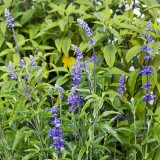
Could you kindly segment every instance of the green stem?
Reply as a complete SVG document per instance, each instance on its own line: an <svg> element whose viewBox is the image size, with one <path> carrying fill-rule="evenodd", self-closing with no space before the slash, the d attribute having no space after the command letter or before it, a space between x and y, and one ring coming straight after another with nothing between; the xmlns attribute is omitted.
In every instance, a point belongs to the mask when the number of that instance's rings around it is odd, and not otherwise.
<svg viewBox="0 0 160 160"><path fill-rule="evenodd" d="M134 124L135 136L135 144L137 143L137 139L136 136L137 138L136 127L136 120L135 109L133 112ZM136 160L136 152L135 154L135 160Z"/></svg>
<svg viewBox="0 0 160 160"><path fill-rule="evenodd" d="M61 92L58 91L60 103L60 120L62 117L62 97ZM61 123L62 125L62 122Z"/></svg>

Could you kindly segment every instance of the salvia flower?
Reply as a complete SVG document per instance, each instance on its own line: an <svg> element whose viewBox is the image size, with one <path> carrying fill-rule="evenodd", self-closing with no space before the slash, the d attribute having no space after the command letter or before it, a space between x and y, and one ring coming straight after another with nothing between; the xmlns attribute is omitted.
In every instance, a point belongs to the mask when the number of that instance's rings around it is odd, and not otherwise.
<svg viewBox="0 0 160 160"><path fill-rule="evenodd" d="M124 116L122 115L118 115L117 119L120 120L124 118Z"/></svg>
<svg viewBox="0 0 160 160"><path fill-rule="evenodd" d="M22 58L21 61L22 66L26 66L26 63Z"/></svg>
<svg viewBox="0 0 160 160"><path fill-rule="evenodd" d="M35 59L31 54L30 56L30 61L32 62L31 66L37 66L37 63Z"/></svg>
<svg viewBox="0 0 160 160"><path fill-rule="evenodd" d="M9 10L7 9L5 9L4 12L6 19L6 20L8 24L7 28L14 28L13 20L14 20L11 16Z"/></svg>
<svg viewBox="0 0 160 160"><path fill-rule="evenodd" d="M11 61L10 61L8 65L8 67L13 69L14 67Z"/></svg>
<svg viewBox="0 0 160 160"><path fill-rule="evenodd" d="M64 134L60 128L61 124L61 122L59 118L58 119L57 108L58 107L54 106L51 108L51 112L53 113L53 123L54 127L51 129L49 129L48 134L49 132L49 137L54 140L53 146L56 150L60 151L64 150L64 145L63 136Z"/></svg>
<svg viewBox="0 0 160 160"><path fill-rule="evenodd" d="M95 56L92 56L89 58L91 62L97 62L98 60L99 59Z"/></svg>
<svg viewBox="0 0 160 160"><path fill-rule="evenodd" d="M149 93L149 90L151 90L151 84L149 80L149 74L154 74L153 70L149 65L149 59L154 58L152 57L154 56L150 55L150 51L153 51L153 48L149 48L148 45L153 39L153 36L150 34L147 33L150 31L151 27L151 21L149 21L146 27L146 32L147 32L146 34L142 34L143 38L144 36L146 40L145 42L145 46L144 44L143 46L140 50L145 52L147 54L144 57L145 61L146 59L146 63L147 65L142 67L142 71L141 69L140 74L145 75L146 77L146 81L148 82L141 87L142 88L146 90L146 94L144 96L143 101L148 103L149 102L154 100L155 96L155 95Z"/></svg>
<svg viewBox="0 0 160 160"><path fill-rule="evenodd" d="M146 30L147 32L150 31L151 27L151 20L149 21L148 22L146 26Z"/></svg>
<svg viewBox="0 0 160 160"><path fill-rule="evenodd" d="M83 59L83 55L79 48L75 45L73 44L71 44L72 47L76 53L77 58L76 58L78 61L82 59Z"/></svg>
<svg viewBox="0 0 160 160"><path fill-rule="evenodd" d="M12 80L18 79L17 78L17 77L13 71L9 70L8 71L9 75L10 73L11 79Z"/></svg>
<svg viewBox="0 0 160 160"><path fill-rule="evenodd" d="M149 80L148 80L146 84L141 87L142 88L146 90L151 90L151 84Z"/></svg>
<svg viewBox="0 0 160 160"><path fill-rule="evenodd" d="M69 105L69 109L72 111L75 111L76 109L76 105L79 104L79 100L75 89L72 87L70 93L69 97L68 98L67 105Z"/></svg>
<svg viewBox="0 0 160 160"><path fill-rule="evenodd" d="M155 96L155 95L147 93L146 93L143 99L144 102L149 102L153 100L154 100Z"/></svg>
<svg viewBox="0 0 160 160"><path fill-rule="evenodd" d="M93 32L89 27L87 23L83 20L81 19L77 19L77 21L82 27L85 32L86 36L91 37L93 33Z"/></svg>
<svg viewBox="0 0 160 160"><path fill-rule="evenodd" d="M55 84L55 89L59 92L63 92L64 90L62 87L57 84Z"/></svg>
<svg viewBox="0 0 160 160"><path fill-rule="evenodd" d="M123 97L124 91L124 86L125 76L123 75L122 74L119 80L118 89L118 93L120 93Z"/></svg>
<svg viewBox="0 0 160 160"><path fill-rule="evenodd" d="M79 48L75 45L71 44L72 47L76 53L77 59L76 57L76 62L72 68L71 74L70 75L72 76L73 80L72 86L77 86L82 83L81 82L82 76L81 78L82 70L81 71L82 67L84 69L85 66L86 68L86 64L83 63L87 63L83 61L83 55Z"/></svg>
<svg viewBox="0 0 160 160"><path fill-rule="evenodd" d="M142 67L143 69L139 72L143 75L153 74L154 73L152 68L149 66L144 66Z"/></svg>

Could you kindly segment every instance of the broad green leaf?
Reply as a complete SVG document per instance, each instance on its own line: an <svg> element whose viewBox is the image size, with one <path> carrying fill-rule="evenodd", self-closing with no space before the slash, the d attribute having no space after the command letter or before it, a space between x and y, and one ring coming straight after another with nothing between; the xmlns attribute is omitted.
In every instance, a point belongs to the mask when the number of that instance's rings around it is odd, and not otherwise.
<svg viewBox="0 0 160 160"><path fill-rule="evenodd" d="M111 44L109 44L103 48L102 51L106 62L110 68L113 67L115 60L115 55L117 51L117 48Z"/></svg>
<svg viewBox="0 0 160 160"><path fill-rule="evenodd" d="M68 19L66 18L62 19L59 20L59 25L62 32L64 32L65 29L68 22Z"/></svg>
<svg viewBox="0 0 160 160"><path fill-rule="evenodd" d="M67 82L69 79L68 77L64 76L59 78L58 78L56 82L56 84L60 85L60 86Z"/></svg>
<svg viewBox="0 0 160 160"><path fill-rule="evenodd" d="M67 37L63 39L62 46L62 50L65 55L68 56L68 52L70 48L71 44L71 39Z"/></svg>
<svg viewBox="0 0 160 160"><path fill-rule="evenodd" d="M3 0L4 4L5 4L5 8L9 8L10 4L12 1L13 0Z"/></svg>
<svg viewBox="0 0 160 160"><path fill-rule="evenodd" d="M82 147L80 150L78 157L78 160L82 160L83 154L85 153L86 149L85 147Z"/></svg>
<svg viewBox="0 0 160 160"><path fill-rule="evenodd" d="M110 126L106 123L101 123L100 126L101 129L106 131L111 135L116 138L119 142L123 143L116 131Z"/></svg>
<svg viewBox="0 0 160 160"><path fill-rule="evenodd" d="M21 19L21 24L24 24L31 19L32 19L33 15L35 11L34 9L30 9L26 10L23 14L23 15Z"/></svg>
<svg viewBox="0 0 160 160"><path fill-rule="evenodd" d="M30 39L33 39L35 37L39 30L39 26L37 25L32 25L32 23L29 27L29 33Z"/></svg>
<svg viewBox="0 0 160 160"><path fill-rule="evenodd" d="M7 26L7 23L2 21L1 24L1 30L3 34L4 35L5 35Z"/></svg>
<svg viewBox="0 0 160 160"><path fill-rule="evenodd" d="M157 5L157 1L155 0L142 0L143 3L148 7L150 7L154 5ZM149 11L154 18L157 18L158 13L158 9L156 8L151 8L153 9L149 9Z"/></svg>
<svg viewBox="0 0 160 160"><path fill-rule="evenodd" d="M57 39L55 40L55 44L59 52L61 52L62 45L63 39L61 38L62 39Z"/></svg>
<svg viewBox="0 0 160 160"><path fill-rule="evenodd" d="M160 5L158 4L153 4L155 5L151 5L151 6L146 8L144 11L154 8L160 8Z"/></svg>
<svg viewBox="0 0 160 160"><path fill-rule="evenodd" d="M128 74L122 70L118 68L114 67L110 69L108 69L111 74L118 74L122 75L123 74L127 76Z"/></svg>
<svg viewBox="0 0 160 160"><path fill-rule="evenodd" d="M132 96L133 96L133 95L135 91L135 87L137 79L137 78L139 74L140 69L136 69L136 70L130 73L129 76L128 82L129 88L129 90Z"/></svg>
<svg viewBox="0 0 160 160"><path fill-rule="evenodd" d="M58 67L53 69L52 69L48 71L49 73L52 72L58 72L56 71L61 72L68 72L68 69L65 67Z"/></svg>
<svg viewBox="0 0 160 160"><path fill-rule="evenodd" d="M141 46L138 45L138 46L133 47L130 49L128 51L125 58L126 58L126 61L129 62L135 55L136 57L136 53L137 55L140 51Z"/></svg>
<svg viewBox="0 0 160 160"><path fill-rule="evenodd" d="M139 29L133 25L128 24L124 23L120 23L119 26L121 28L125 28L131 30L132 30L139 33Z"/></svg>

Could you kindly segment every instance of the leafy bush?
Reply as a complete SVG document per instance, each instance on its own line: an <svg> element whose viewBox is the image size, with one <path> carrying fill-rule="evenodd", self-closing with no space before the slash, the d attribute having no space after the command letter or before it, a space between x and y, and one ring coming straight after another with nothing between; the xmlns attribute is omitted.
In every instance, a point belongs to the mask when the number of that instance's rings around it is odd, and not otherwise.
<svg viewBox="0 0 160 160"><path fill-rule="evenodd" d="M159 15L158 10L160 6L156 1L143 0L138 2L134 0L110 0L106 1L88 0L78 0L74 1L60 0L15 1L3 0L0 7L1 20L0 25L0 60L1 64L0 69L1 80L0 84L1 88L0 101L0 155L1 159L23 160L34 159L89 160L125 159L146 160L158 160L160 155L159 136L160 129L159 124L159 96L160 88L159 65L160 58L159 53L159 49L160 29L158 21ZM6 10L6 8L10 8L11 14Z"/></svg>

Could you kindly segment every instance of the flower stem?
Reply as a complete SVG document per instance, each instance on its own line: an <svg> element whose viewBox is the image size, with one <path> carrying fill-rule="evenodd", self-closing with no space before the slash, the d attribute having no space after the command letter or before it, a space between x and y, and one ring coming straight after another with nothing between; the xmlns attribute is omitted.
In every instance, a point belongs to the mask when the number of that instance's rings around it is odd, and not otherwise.
<svg viewBox="0 0 160 160"><path fill-rule="evenodd" d="M94 74L93 72L94 76L94 92L96 95L96 62L94 62ZM92 47L93 55L96 56L95 51L94 45L92 45Z"/></svg>

